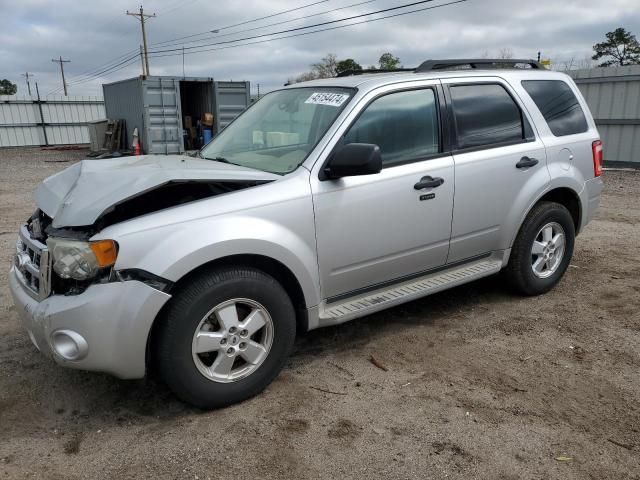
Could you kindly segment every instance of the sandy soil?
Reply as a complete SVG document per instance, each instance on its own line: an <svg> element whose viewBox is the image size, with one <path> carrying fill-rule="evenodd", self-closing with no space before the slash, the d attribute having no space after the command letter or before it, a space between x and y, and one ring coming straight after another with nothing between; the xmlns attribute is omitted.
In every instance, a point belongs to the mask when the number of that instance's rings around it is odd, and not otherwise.
<svg viewBox="0 0 640 480"><path fill-rule="evenodd" d="M347 324L300 336L288 366L266 392L245 403L220 411L200 412L181 404L160 384L153 381L121 381L102 375L62 369L39 355L20 326L6 286L6 275L18 226L34 209L30 194L37 182L83 156L76 152L42 152L35 150L0 150L0 265L7 267L0 275L0 478L239 478L354 479L368 478L640 479L640 172L608 172L602 206L595 221L578 238L574 262L559 287L545 296L526 299L509 294L498 277L486 279ZM387 372L370 363L372 354ZM47 159L68 160L64 163L47 163Z"/></svg>

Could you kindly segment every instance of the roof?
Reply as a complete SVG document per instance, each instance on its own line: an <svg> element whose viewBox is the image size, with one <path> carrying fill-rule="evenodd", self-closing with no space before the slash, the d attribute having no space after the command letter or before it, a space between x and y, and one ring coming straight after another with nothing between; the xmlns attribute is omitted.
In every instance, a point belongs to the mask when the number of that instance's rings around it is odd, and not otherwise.
<svg viewBox="0 0 640 480"><path fill-rule="evenodd" d="M501 69L494 68L485 70L479 69L437 70L419 73L411 72L397 72L366 74L315 80L293 84L286 88L313 87L336 87L355 88L369 90L390 84L423 80L453 78L501 77L508 80L513 79L517 81L527 79L564 79L569 78L566 74L547 70L512 68Z"/></svg>

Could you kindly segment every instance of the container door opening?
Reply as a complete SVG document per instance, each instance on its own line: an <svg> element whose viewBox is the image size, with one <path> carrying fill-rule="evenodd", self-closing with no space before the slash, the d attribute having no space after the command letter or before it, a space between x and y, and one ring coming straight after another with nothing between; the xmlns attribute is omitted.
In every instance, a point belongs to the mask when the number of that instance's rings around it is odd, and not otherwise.
<svg viewBox="0 0 640 480"><path fill-rule="evenodd" d="M180 91L182 114L183 138L184 150L198 150L208 143L212 138L215 130L214 123L217 119L214 118L213 111L213 81L186 81L180 81Z"/></svg>

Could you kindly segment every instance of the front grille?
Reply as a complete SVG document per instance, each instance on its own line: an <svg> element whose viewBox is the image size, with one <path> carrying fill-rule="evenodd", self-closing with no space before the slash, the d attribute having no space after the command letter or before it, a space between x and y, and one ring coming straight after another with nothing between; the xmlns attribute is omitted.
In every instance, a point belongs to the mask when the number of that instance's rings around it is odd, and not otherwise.
<svg viewBox="0 0 640 480"><path fill-rule="evenodd" d="M35 239L31 236L26 224L20 228L19 237L16 246L17 251L14 262L18 276L26 291L34 298L38 300L42 300L50 295L51 275L50 277L51 267L49 253L46 245Z"/></svg>

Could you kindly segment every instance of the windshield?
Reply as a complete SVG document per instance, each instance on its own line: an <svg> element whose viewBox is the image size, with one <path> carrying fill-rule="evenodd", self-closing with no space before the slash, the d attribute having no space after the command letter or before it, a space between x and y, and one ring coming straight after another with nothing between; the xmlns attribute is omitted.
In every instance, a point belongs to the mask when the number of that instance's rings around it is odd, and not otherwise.
<svg viewBox="0 0 640 480"><path fill-rule="evenodd" d="M295 170L306 158L353 96L354 89L306 87L278 91L268 94L241 115L202 150L201 155L205 159L222 161L273 173L284 174Z"/></svg>

